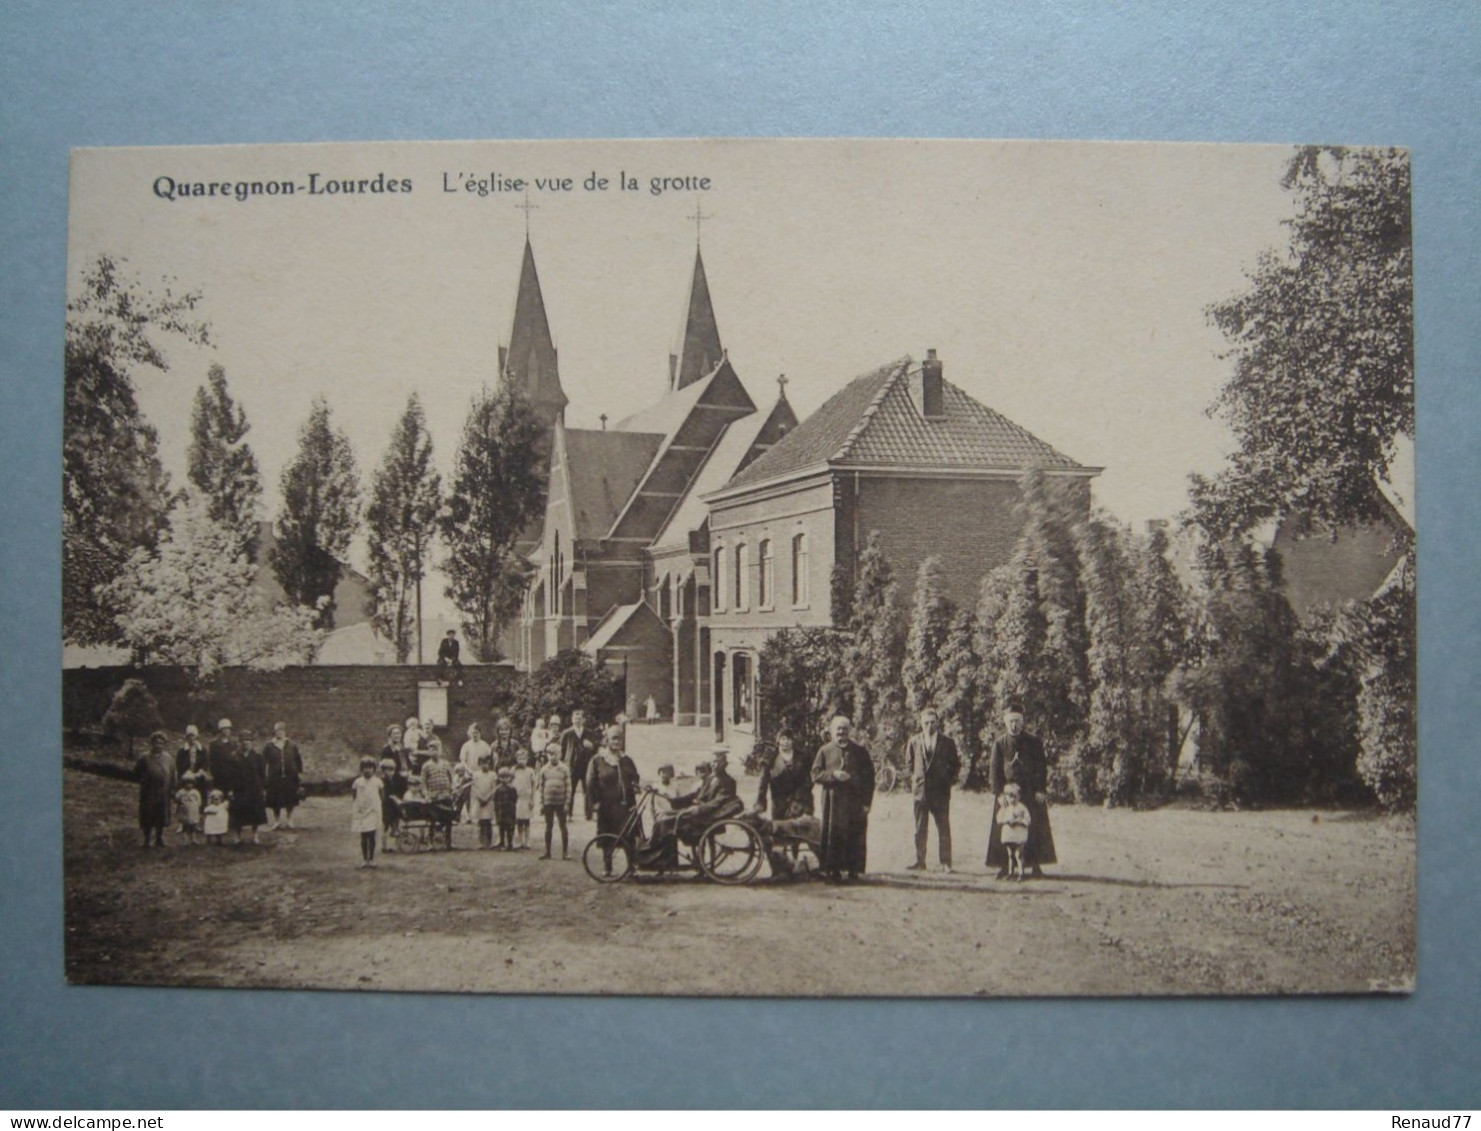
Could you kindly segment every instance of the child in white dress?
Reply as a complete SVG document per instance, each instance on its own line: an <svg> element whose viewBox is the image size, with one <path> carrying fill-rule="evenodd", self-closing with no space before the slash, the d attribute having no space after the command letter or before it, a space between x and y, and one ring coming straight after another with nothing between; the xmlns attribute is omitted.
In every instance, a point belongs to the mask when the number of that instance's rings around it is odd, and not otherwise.
<svg viewBox="0 0 1481 1131"><path fill-rule="evenodd" d="M1020 786L1016 783L1008 783L1004 787L997 810L997 821L1001 830L1001 840L1008 854L1009 879L1019 881L1024 879L1023 862L1024 847L1027 842L1031 817L1028 808L1022 803Z"/></svg>
<svg viewBox="0 0 1481 1131"><path fill-rule="evenodd" d="M360 762L360 775L352 784L352 812L351 817L352 831L359 834L362 859L359 866L363 868L375 867L374 858L377 841L381 833L384 801L384 782L377 774L377 761L372 757L363 757Z"/></svg>
<svg viewBox="0 0 1481 1131"><path fill-rule="evenodd" d="M515 825L515 837L514 844L517 849L527 849L529 845L530 828L533 809L533 800L535 785L534 773L529 764L529 757L523 750L516 754L516 765L514 769L512 783L516 792Z"/></svg>
<svg viewBox="0 0 1481 1131"><path fill-rule="evenodd" d="M208 803L202 812L203 822L203 832L207 843L219 845L224 842L224 837L229 830L229 804L220 790L212 790L209 795Z"/></svg>

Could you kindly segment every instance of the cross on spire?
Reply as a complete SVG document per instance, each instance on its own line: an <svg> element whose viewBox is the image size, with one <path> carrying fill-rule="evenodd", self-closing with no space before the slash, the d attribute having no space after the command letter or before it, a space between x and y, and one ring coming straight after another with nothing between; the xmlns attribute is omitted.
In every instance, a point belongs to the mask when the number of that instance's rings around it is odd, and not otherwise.
<svg viewBox="0 0 1481 1131"><path fill-rule="evenodd" d="M785 398L785 390L789 381L784 372L777 377L777 382L779 389L779 396Z"/></svg>
<svg viewBox="0 0 1481 1131"><path fill-rule="evenodd" d="M607 413L602 413L599 418L602 426L602 431L606 431L607 423L609 418Z"/></svg>
<svg viewBox="0 0 1481 1131"><path fill-rule="evenodd" d="M523 203L513 206L525 213L525 233L528 238L530 231L530 212L541 207L531 203L529 199L529 192L526 188Z"/></svg>
<svg viewBox="0 0 1481 1131"><path fill-rule="evenodd" d="M701 203L701 198L696 195L696 209L695 213L685 218L692 220L696 223L696 244L698 247L701 241L702 228L702 224L704 220L715 218L713 214L707 214L703 213Z"/></svg>

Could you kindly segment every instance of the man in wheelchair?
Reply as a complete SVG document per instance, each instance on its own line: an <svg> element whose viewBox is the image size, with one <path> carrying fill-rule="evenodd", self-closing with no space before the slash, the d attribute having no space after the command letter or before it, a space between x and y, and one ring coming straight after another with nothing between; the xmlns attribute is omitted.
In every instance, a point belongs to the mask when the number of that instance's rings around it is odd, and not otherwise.
<svg viewBox="0 0 1481 1131"><path fill-rule="evenodd" d="M677 864L679 843L694 844L709 825L724 817L737 815L744 808L737 798L737 785L727 771L728 753L722 749L713 753L710 771L695 790L672 797L670 811L657 813L652 832L641 854L644 860L650 862L667 859Z"/></svg>

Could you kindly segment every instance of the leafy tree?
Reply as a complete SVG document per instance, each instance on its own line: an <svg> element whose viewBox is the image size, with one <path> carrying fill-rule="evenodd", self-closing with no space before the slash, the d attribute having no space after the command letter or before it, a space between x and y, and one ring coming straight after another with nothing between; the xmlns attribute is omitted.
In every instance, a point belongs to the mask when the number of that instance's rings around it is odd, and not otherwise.
<svg viewBox="0 0 1481 1131"><path fill-rule="evenodd" d="M907 707L912 714L934 704L940 711L943 687L941 673L942 653L951 630L956 609L945 593L943 573L939 557L931 556L923 560L918 571L902 669Z"/></svg>
<svg viewBox="0 0 1481 1131"><path fill-rule="evenodd" d="M250 428L244 409L231 398L223 366L211 365L206 383L198 388L193 406L186 478L207 501L210 518L236 532L242 548L250 553L256 538L261 485L257 460L246 438Z"/></svg>
<svg viewBox="0 0 1481 1131"><path fill-rule="evenodd" d="M119 625L125 642L152 661L179 664L205 680L223 665L271 669L310 661L322 637L314 627L315 610L299 606L264 609L260 592L252 586L256 571L238 544L235 531L211 519L208 502L193 493L178 502L155 551L138 550L130 559L109 596L120 606Z"/></svg>
<svg viewBox="0 0 1481 1131"><path fill-rule="evenodd" d="M1148 787L1170 786L1175 778L1181 743L1178 709L1169 696L1169 680L1187 655L1188 641L1189 595L1173 568L1167 531L1159 525L1152 529L1144 543L1132 549L1137 624L1133 644L1151 715L1161 718L1160 735L1156 737L1156 747L1163 755L1160 769L1149 763L1146 769Z"/></svg>
<svg viewBox="0 0 1481 1131"><path fill-rule="evenodd" d="M510 710L518 725L527 729L533 726L535 718L558 712L566 719L576 709L584 710L589 718L603 723L610 722L623 710L623 690L621 684L603 667L577 648L559 652L521 680L514 691Z"/></svg>
<svg viewBox="0 0 1481 1131"><path fill-rule="evenodd" d="M879 756L890 756L900 750L905 732L905 701L902 674L906 628L892 568L881 547L879 531L869 534L864 551L860 555L853 592L848 644L844 652L842 669L835 678L838 691L852 687L853 721L862 739Z"/></svg>
<svg viewBox="0 0 1481 1131"><path fill-rule="evenodd" d="M154 546L169 507L169 482L158 457L158 435L139 410L134 375L140 367L165 371L169 366L159 338L176 337L197 345L209 345L208 328L193 316L201 297L195 292L178 295L168 288L158 295L122 272L122 261L101 254L84 274L79 291L67 306L64 365L63 493L63 630L65 639L81 644L118 643L117 605L105 597L133 551Z"/></svg>
<svg viewBox="0 0 1481 1131"><path fill-rule="evenodd" d="M316 610L316 627L331 629L334 624L334 591L342 575L343 563L359 521L359 489L355 459L347 435L333 427L329 406L323 397L318 397L300 433L298 453L281 475L282 509L276 524L277 541L270 558L276 577L292 603Z"/></svg>
<svg viewBox="0 0 1481 1131"><path fill-rule="evenodd" d="M521 534L543 508L547 476L542 450L543 428L524 397L506 383L493 394L485 387L473 401L458 448L447 510L442 517L442 533L450 552L444 567L450 580L445 592L461 613L463 632L481 661L498 659L497 635L517 612L532 571L515 550Z"/></svg>
<svg viewBox="0 0 1481 1131"><path fill-rule="evenodd" d="M942 714L944 728L957 740L963 759L963 780L969 787L983 784L978 759L980 729L990 716L992 705L991 692L976 645L977 625L974 611L961 610L953 617L939 654L937 677L938 683L938 706Z"/></svg>
<svg viewBox="0 0 1481 1131"><path fill-rule="evenodd" d="M836 629L801 627L781 630L767 637L758 656L757 674L761 739L770 743L783 728L792 733L800 757L810 758L820 746L830 717L839 708L835 698L835 686L847 643L845 635Z"/></svg>
<svg viewBox="0 0 1481 1131"><path fill-rule="evenodd" d="M114 695L102 720L105 736L126 738L128 744L127 751L129 759L133 759L135 739L145 737L162 728L163 724L157 702L143 679L131 678L125 681Z"/></svg>
<svg viewBox="0 0 1481 1131"><path fill-rule="evenodd" d="M1399 436L1413 438L1413 304L1409 158L1404 150L1306 147L1294 154L1282 183L1294 196L1295 214L1288 222L1289 247L1260 255L1244 293L1208 308L1208 318L1227 338L1234 373L1209 411L1228 420L1239 443L1230 467L1211 480L1195 476L1192 493L1197 520L1217 538L1234 536L1271 517L1290 512L1336 527L1377 516L1376 481L1386 479Z"/></svg>
<svg viewBox="0 0 1481 1131"><path fill-rule="evenodd" d="M413 392L393 432L391 443L372 479L371 500L366 512L369 535L370 578L373 589L372 621L376 629L394 644L398 664L407 661L420 632L421 584L441 502L441 479L432 467L432 444L419 398Z"/></svg>

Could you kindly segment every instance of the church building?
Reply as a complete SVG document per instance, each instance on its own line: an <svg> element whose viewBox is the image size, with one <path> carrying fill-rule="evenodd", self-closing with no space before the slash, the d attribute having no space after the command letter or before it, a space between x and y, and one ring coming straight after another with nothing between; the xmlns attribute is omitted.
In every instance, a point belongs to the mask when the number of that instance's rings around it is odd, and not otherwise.
<svg viewBox="0 0 1481 1131"><path fill-rule="evenodd" d="M563 649L581 648L624 682L628 710L742 739L756 728L756 661L765 638L782 627L831 625L833 576L849 583L868 534L878 530L906 600L918 565L929 554L940 556L950 596L961 605L974 602L982 576L1009 558L1020 526L1015 510L1022 473L1031 466L1081 485L1088 513L1090 480L1101 469L1080 465L948 382L934 349L921 362L902 357L850 382L800 425L787 399L785 377L764 409L742 382L721 339L702 258L697 248L681 332L659 399L649 407L601 430L567 428L557 360L531 247L527 240L509 346L500 353L502 377L522 390L549 429L546 509L519 544L537 568L506 649L520 670L532 670Z"/></svg>

